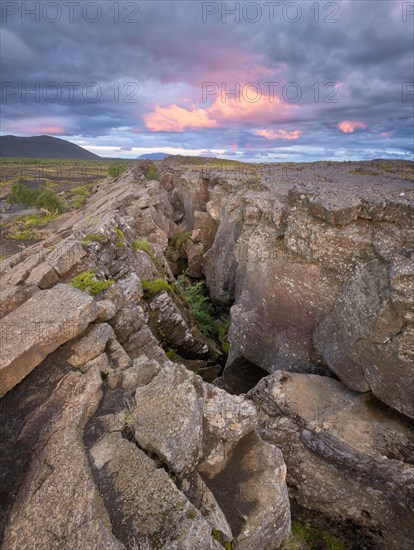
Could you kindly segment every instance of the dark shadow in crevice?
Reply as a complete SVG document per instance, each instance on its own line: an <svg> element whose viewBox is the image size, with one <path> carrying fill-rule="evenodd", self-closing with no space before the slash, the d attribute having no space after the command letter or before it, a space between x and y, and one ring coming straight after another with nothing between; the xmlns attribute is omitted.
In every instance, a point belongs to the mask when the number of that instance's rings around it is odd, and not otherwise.
<svg viewBox="0 0 414 550"><path fill-rule="evenodd" d="M269 372L266 371L243 357L242 356L224 368L223 376L226 390L235 395L239 395L243 393L246 393L252 389L264 377L269 376Z"/></svg>

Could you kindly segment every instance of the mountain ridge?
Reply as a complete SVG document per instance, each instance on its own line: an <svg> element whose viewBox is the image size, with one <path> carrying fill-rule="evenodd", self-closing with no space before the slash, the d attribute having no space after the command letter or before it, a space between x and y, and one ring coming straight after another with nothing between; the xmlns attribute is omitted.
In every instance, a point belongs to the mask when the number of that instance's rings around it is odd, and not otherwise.
<svg viewBox="0 0 414 550"><path fill-rule="evenodd" d="M46 135L25 137L10 135L0 136L0 157L31 158L65 159L76 160L99 160L101 157L69 141Z"/></svg>

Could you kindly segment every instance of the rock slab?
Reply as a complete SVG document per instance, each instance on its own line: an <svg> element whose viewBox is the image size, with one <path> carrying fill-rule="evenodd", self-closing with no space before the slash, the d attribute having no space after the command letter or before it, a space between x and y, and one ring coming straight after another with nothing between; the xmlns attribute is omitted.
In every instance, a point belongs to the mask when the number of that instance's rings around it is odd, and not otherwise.
<svg viewBox="0 0 414 550"><path fill-rule="evenodd" d="M97 305L93 298L82 292L68 285L59 284L52 289L41 292L37 292L34 296L1 320L1 348L2 354L0 362L0 398L21 381L51 353L63 344L81 334L97 316Z"/></svg>

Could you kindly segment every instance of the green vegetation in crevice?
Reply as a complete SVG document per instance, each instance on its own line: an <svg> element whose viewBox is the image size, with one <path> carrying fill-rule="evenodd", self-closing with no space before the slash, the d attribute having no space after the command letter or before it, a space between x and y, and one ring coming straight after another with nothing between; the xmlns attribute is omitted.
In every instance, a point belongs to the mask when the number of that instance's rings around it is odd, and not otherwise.
<svg viewBox="0 0 414 550"><path fill-rule="evenodd" d="M210 300L205 282L203 281L192 282L187 270L177 278L177 288L180 294L186 301L196 321L199 330L206 336L216 340L220 345L226 355L229 351L229 343L227 339L227 335L230 325L230 321L229 317L224 315L217 319L214 307Z"/></svg>
<svg viewBox="0 0 414 550"><path fill-rule="evenodd" d="M206 336L213 338L217 338L217 325L214 316L214 308L208 297L206 286L204 281L200 281L193 283L188 276L188 272L185 272L177 278L177 288L182 296L185 300L194 316L198 327L202 333Z"/></svg>
<svg viewBox="0 0 414 550"><path fill-rule="evenodd" d="M187 240L191 237L192 233L191 231L186 231L182 233L181 233L170 240L170 244L174 249L179 250L184 246Z"/></svg>
<svg viewBox="0 0 414 550"><path fill-rule="evenodd" d="M81 242L82 245L86 245L95 242L101 243L107 240L109 238L105 235L104 235L96 233L88 233Z"/></svg>
<svg viewBox="0 0 414 550"><path fill-rule="evenodd" d="M168 348L166 352L166 354L167 358L171 361L176 361L180 359L180 357L177 353L176 351L171 348Z"/></svg>
<svg viewBox="0 0 414 550"><path fill-rule="evenodd" d="M226 550L231 550L232 548L232 541L228 540L227 539L223 532L217 529L213 528L211 531L211 534L212 538L219 542L224 548Z"/></svg>
<svg viewBox="0 0 414 550"><path fill-rule="evenodd" d="M230 345L228 339L228 333L230 326L230 318L227 316L222 316L219 321L218 330L218 339L221 345L222 349L226 355L229 353Z"/></svg>
<svg viewBox="0 0 414 550"><path fill-rule="evenodd" d="M157 326L157 331L160 337L164 348L168 346L168 340L167 336L160 326Z"/></svg>
<svg viewBox="0 0 414 550"><path fill-rule="evenodd" d="M154 296L159 293L163 291L172 292L174 291L173 287L164 280L162 279L155 279L151 280L142 280L142 285L144 292L144 296L148 298Z"/></svg>
<svg viewBox="0 0 414 550"><path fill-rule="evenodd" d="M143 251L149 256L160 275L164 275L165 272L163 267L157 258L154 254L151 249L151 245L148 241L144 240L133 240L133 247L135 251Z"/></svg>
<svg viewBox="0 0 414 550"><path fill-rule="evenodd" d="M144 175L147 180L159 180L159 173L157 168L155 165L151 165L146 171Z"/></svg>
<svg viewBox="0 0 414 550"><path fill-rule="evenodd" d="M282 550L347 550L348 548L343 542L326 529L321 529L309 523L296 520L292 522L292 535L290 539L284 543Z"/></svg>
<svg viewBox="0 0 414 550"><path fill-rule="evenodd" d="M126 246L125 236L120 228L116 228L115 231L116 233L116 237L114 241L115 246L119 247L123 247Z"/></svg>
<svg viewBox="0 0 414 550"><path fill-rule="evenodd" d="M82 291L89 292L93 295L96 295L106 290L116 282L112 279L99 279L95 273L90 271L88 272L84 272L73 278L71 282L72 286Z"/></svg>

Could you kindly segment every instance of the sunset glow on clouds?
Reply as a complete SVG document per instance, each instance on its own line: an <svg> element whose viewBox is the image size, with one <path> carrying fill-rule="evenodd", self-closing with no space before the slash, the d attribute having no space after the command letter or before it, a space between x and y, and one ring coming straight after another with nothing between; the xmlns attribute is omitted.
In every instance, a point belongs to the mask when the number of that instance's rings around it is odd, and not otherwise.
<svg viewBox="0 0 414 550"><path fill-rule="evenodd" d="M403 23L403 1L377 2L373 10L371 0L338 1L337 23L314 22L315 11L301 4L301 19L295 22L285 20L278 9L273 22L264 16L256 24L230 15L223 21L220 13L203 22L201 1L139 1L139 23L113 22L114 11L107 8L99 22L93 24L81 19L72 23L65 17L55 23L37 22L28 16L24 22L18 13L7 18L2 35L2 76L8 91L2 103L2 132L20 135L48 134L76 140L89 149L133 158L137 151L182 151L254 161L380 158L387 157L409 158L412 154L413 132L413 57L412 18ZM50 83L56 83L64 92L52 102L44 93ZM86 92L90 83L96 83L98 98L90 100ZM64 83L78 83L74 97L70 97ZM229 3L217 2L219 11ZM402 99L401 92L405 82L406 95Z"/></svg>
<svg viewBox="0 0 414 550"><path fill-rule="evenodd" d="M157 105L153 111L144 117L147 128L152 131L182 132L187 129L214 128L231 125L254 124L273 121L280 121L287 118L289 112L295 109L292 105L286 104L276 98L271 99L267 96L263 96L256 102L249 101L240 95L240 98L227 97L223 98L220 94L211 106L205 108L195 107L187 109L174 104L164 107Z"/></svg>
<svg viewBox="0 0 414 550"><path fill-rule="evenodd" d="M263 129L261 130L257 130L256 133L258 135L264 137L269 140L281 139L290 140L294 140L299 139L303 132L299 130L288 131L282 130L269 130Z"/></svg>
<svg viewBox="0 0 414 550"><path fill-rule="evenodd" d="M360 129L365 129L367 128L367 124L363 122L359 121L348 121L347 120L340 122L338 125L338 129L339 129L344 133L353 133L355 130Z"/></svg>

